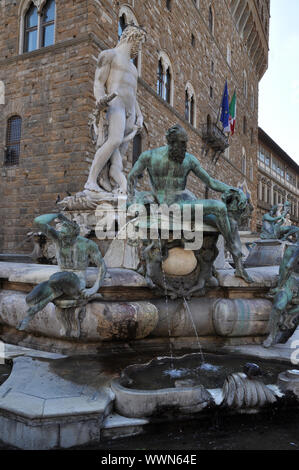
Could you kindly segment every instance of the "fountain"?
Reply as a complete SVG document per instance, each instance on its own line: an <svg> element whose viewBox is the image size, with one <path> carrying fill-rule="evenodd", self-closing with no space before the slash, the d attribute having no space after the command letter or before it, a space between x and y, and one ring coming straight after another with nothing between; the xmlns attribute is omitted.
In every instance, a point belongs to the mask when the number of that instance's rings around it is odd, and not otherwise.
<svg viewBox="0 0 299 470"><path fill-rule="evenodd" d="M136 95L137 75L133 74L129 54L134 55L146 35L141 28L130 26L115 50L103 51L98 60L95 82L96 108L91 118L92 133L96 144L96 153L84 191L59 201L60 212L39 216L35 220L44 235L52 239L57 265L0 262L0 339L6 343L1 357L14 362L10 374L0 386L0 440L20 448L33 449L67 448L97 442L107 434L137 432L151 420L173 420L183 417L203 417L214 409L227 413L256 413L291 395L298 404L298 370L290 365L290 351L272 347L283 338L286 342L298 325L298 242L286 241L281 266L269 264L255 266L251 259L244 268L238 225L250 215L252 206L242 190L230 186L209 176L195 157L187 152L188 133L179 125L173 125L166 133L167 145L141 153L127 179L122 171L122 158L130 141L143 123L139 105L127 114L120 95L126 89L117 90L111 85L122 81L121 71L111 68L109 81L101 68L114 57L121 59L124 50L131 77L130 97ZM186 188L190 172L221 195L221 200L199 199ZM220 234L224 240L233 260L235 269L216 269ZM147 170L152 185L149 191L136 191L136 181ZM123 131L116 125L124 114L129 121ZM288 228L284 233L291 237L297 232ZM269 333L265 346L272 346L266 350L262 344ZM258 356L257 364L250 361Z"/></svg>

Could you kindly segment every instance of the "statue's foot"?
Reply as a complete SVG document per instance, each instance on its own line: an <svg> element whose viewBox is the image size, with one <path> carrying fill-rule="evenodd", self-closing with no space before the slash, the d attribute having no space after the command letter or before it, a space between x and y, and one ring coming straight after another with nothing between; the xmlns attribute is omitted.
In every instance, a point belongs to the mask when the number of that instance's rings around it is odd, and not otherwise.
<svg viewBox="0 0 299 470"><path fill-rule="evenodd" d="M198 296L202 296L206 294L206 290L204 286L203 288L202 282L200 285L195 286L192 288L186 293L185 297L190 299L193 295L197 294Z"/></svg>
<svg viewBox="0 0 299 470"><path fill-rule="evenodd" d="M111 192L114 194L119 195L123 195L123 196L127 195L127 188L122 187L124 188L122 188L120 187L115 189Z"/></svg>
<svg viewBox="0 0 299 470"><path fill-rule="evenodd" d="M107 181L106 181L102 178L100 178L100 184L103 189L108 192L112 192L112 188L111 184Z"/></svg>
<svg viewBox="0 0 299 470"><path fill-rule="evenodd" d="M277 288L271 288L268 293L268 295L272 297L274 296L279 292L280 288L276 287Z"/></svg>
<svg viewBox="0 0 299 470"><path fill-rule="evenodd" d="M273 335L270 334L267 338L263 343L263 345L266 349L267 348L271 347L274 343L274 339Z"/></svg>
<svg viewBox="0 0 299 470"><path fill-rule="evenodd" d="M101 188L97 185L99 184L88 182L90 181L87 181L84 187L84 189L96 192L101 192Z"/></svg>
<svg viewBox="0 0 299 470"><path fill-rule="evenodd" d="M20 332L21 331L25 330L28 325L30 320L29 318L26 318L22 320L19 324L17 328Z"/></svg>
<svg viewBox="0 0 299 470"><path fill-rule="evenodd" d="M235 276L238 277L239 277L246 281L245 282L249 283L253 283L254 281L251 277L246 271L245 269L239 270L241 269L237 269L236 271L235 269Z"/></svg>
<svg viewBox="0 0 299 470"><path fill-rule="evenodd" d="M211 276L206 282L206 285L210 287L217 287L219 286L219 282L217 278L215 276Z"/></svg>
<svg viewBox="0 0 299 470"><path fill-rule="evenodd" d="M178 294L173 292L171 292L170 291L169 296L171 300L176 300L178 298Z"/></svg>
<svg viewBox="0 0 299 470"><path fill-rule="evenodd" d="M145 278L147 286L147 287L151 289L155 289L156 287L156 286L153 282L149 277L147 277Z"/></svg>

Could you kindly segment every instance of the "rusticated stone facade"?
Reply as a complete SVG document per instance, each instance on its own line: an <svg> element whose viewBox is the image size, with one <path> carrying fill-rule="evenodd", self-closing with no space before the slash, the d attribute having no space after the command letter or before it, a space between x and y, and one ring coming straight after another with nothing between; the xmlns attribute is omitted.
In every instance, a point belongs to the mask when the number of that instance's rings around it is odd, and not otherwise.
<svg viewBox="0 0 299 470"><path fill-rule="evenodd" d="M165 143L165 130L178 121L189 134L189 151L195 154L210 174L230 184L243 186L251 195L253 205L257 208L258 84L267 67L269 17L269 0L219 0L171 0L126 0L56 0L55 38L54 45L22 53L24 16L30 4L29 0L6 0L0 2L0 77L1 89L5 88L5 100L0 101L0 215L1 219L0 252L30 251L31 246L28 242L20 246L28 231L32 230L33 217L56 209L55 200L82 190L94 152L87 125L88 117L94 106L93 83L97 56L101 50L114 46L117 42L119 17L124 13L148 31L148 39L139 58L139 82L138 97L145 120L142 136L142 149L152 148ZM237 119L235 135L230 138L230 149L213 162L213 151L205 152L202 137L202 125L207 123L208 114L212 123L216 121L226 78L230 95L236 90L237 98ZM9 118L18 115L22 120L19 163L15 165L5 165L5 149L7 142L7 125ZM157 66L160 58L168 61L171 78L170 104L157 95ZM186 89L194 91L193 101L194 117L192 126L185 118ZM204 197L205 187L191 174L187 186L199 196ZM132 144L125 162L125 172L129 171L132 165ZM256 228L256 213L253 214L252 229ZM209 196L220 197L210 190Z"/></svg>

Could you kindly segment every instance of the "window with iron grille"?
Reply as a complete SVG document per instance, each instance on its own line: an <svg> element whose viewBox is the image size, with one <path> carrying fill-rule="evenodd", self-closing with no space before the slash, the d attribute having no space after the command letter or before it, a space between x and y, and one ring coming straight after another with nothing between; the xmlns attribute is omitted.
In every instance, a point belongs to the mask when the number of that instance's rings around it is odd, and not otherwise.
<svg viewBox="0 0 299 470"><path fill-rule="evenodd" d="M5 165L10 166L19 164L20 149L22 120L20 116L13 116L8 119L7 126L6 142L5 157Z"/></svg>

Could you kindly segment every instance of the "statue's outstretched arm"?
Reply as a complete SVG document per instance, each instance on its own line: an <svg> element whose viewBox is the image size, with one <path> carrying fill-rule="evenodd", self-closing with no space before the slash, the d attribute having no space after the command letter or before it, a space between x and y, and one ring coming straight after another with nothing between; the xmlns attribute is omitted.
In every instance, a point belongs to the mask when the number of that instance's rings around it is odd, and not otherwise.
<svg viewBox="0 0 299 470"><path fill-rule="evenodd" d="M202 167L196 157L192 156L191 155L192 169L192 170L196 176L197 176L210 188L218 192L224 192L232 188L232 187L211 177Z"/></svg>
<svg viewBox="0 0 299 470"><path fill-rule="evenodd" d="M88 298L96 294L103 283L107 270L105 263L99 250L97 246L94 242L90 241L89 242L89 257L92 262L98 267L98 274L96 280L94 284L91 288L87 289L84 289L82 292L83 297Z"/></svg>
<svg viewBox="0 0 299 470"><path fill-rule="evenodd" d="M281 216L274 217L267 213L265 215L264 213L263 220L265 220L269 222L275 222L281 219L283 217Z"/></svg>
<svg viewBox="0 0 299 470"><path fill-rule="evenodd" d="M148 164L148 159L149 153L147 152L143 152L139 157L128 176L128 195L133 195L136 184L136 180L138 176L142 175Z"/></svg>
<svg viewBox="0 0 299 470"><path fill-rule="evenodd" d="M57 240L59 235L58 236L59 232L49 225L54 219L59 218L62 220L62 218L66 218L61 214L55 213L57 214L46 214L39 216L34 219L34 221L48 237Z"/></svg>
<svg viewBox="0 0 299 470"><path fill-rule="evenodd" d="M95 74L94 85L94 95L96 99L97 103L100 103L102 98L106 96L106 83L108 79L110 72L111 63L112 57L111 51L103 51L99 56L96 70Z"/></svg>

